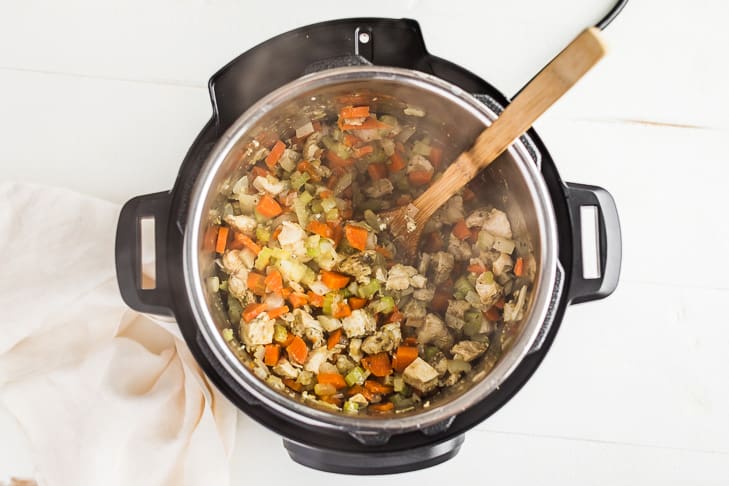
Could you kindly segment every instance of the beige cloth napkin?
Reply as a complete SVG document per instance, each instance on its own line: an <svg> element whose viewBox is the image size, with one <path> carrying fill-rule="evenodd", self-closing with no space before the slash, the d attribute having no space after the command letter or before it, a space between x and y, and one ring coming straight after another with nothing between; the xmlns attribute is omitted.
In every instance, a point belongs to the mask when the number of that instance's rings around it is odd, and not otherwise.
<svg viewBox="0 0 729 486"><path fill-rule="evenodd" d="M39 484L51 486L180 485L229 485L228 458L234 445L237 411L203 375L180 336L175 323L158 322L128 309L121 300L116 283L113 252L118 206L61 189L5 183L0 185L0 390L0 400L17 419L30 441Z"/></svg>

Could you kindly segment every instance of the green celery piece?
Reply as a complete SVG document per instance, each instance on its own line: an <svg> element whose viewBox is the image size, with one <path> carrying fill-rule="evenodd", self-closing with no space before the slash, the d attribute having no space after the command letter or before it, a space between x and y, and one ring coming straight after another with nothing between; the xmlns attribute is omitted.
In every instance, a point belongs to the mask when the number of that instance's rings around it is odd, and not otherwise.
<svg viewBox="0 0 729 486"><path fill-rule="evenodd" d="M359 412L359 407L357 403L350 401L352 400L347 400L343 405L343 412L355 414Z"/></svg>
<svg viewBox="0 0 729 486"><path fill-rule="evenodd" d="M357 290L359 297L369 299L373 297L376 292L380 290L380 282L373 278L370 282L364 285L360 285Z"/></svg>
<svg viewBox="0 0 729 486"><path fill-rule="evenodd" d="M357 384L362 385L366 379L366 375L363 369L359 366L355 366L344 378L348 386L353 386Z"/></svg>

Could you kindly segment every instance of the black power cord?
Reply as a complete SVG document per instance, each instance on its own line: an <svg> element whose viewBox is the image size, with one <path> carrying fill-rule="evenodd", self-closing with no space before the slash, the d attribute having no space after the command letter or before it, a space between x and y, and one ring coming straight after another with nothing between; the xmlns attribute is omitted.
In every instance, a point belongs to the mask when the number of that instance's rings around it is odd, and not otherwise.
<svg viewBox="0 0 729 486"><path fill-rule="evenodd" d="M617 17L628 2L628 0L618 0L617 2L609 12L594 26L602 31Z"/></svg>

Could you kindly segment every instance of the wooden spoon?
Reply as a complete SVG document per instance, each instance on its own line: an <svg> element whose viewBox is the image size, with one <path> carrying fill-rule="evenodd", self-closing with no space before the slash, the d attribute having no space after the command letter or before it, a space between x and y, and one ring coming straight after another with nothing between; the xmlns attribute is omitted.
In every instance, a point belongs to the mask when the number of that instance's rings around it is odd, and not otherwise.
<svg viewBox="0 0 729 486"><path fill-rule="evenodd" d="M386 212L381 215L387 223L398 247L400 257L405 261L412 261L415 257L423 228L437 209L455 194L483 169L487 167L519 137L530 128L534 121L565 93L591 68L604 56L606 49L597 28L592 27L585 30L579 35L529 82L496 120L479 135L471 149L460 154L437 181L413 202L405 206Z"/></svg>

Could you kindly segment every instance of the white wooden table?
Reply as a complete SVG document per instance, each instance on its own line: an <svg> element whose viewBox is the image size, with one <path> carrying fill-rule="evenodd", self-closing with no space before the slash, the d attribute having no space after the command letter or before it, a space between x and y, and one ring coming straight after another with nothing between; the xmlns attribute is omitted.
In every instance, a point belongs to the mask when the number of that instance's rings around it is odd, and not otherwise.
<svg viewBox="0 0 729 486"><path fill-rule="evenodd" d="M494 484L729 484L729 301L729 218L727 214L729 110L729 1L633 0L606 33L612 54L536 126L566 180L603 185L615 196L622 220L624 252L621 285L608 300L569 308L554 346L533 378L506 407L469 433L458 457L432 469L398 477L399 484L428 484L457 478ZM1 178L63 186L121 203L134 195L170 188L186 150L211 113L205 84L209 76L233 57L269 37L298 26L327 19L358 16L409 17L420 21L429 51L471 69L511 95L582 28L593 23L612 5L612 0L538 0L450 2L428 0L349 2L294 2L284 8L267 1L251 5L232 0L91 1L5 0L0 9L0 161ZM279 438L242 415L232 468L234 484L255 484L275 472L281 483L316 484L335 477L301 467L288 460ZM0 480L11 474L32 476L33 468L24 436L6 412L0 411ZM382 478L342 478L349 484L382 484Z"/></svg>

